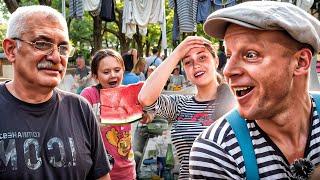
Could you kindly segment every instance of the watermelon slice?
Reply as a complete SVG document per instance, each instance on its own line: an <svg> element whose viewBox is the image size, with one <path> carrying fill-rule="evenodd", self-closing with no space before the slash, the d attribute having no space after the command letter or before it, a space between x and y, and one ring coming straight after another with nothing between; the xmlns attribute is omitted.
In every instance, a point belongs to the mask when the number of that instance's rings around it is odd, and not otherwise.
<svg viewBox="0 0 320 180"><path fill-rule="evenodd" d="M125 86L121 86L113 88L101 89L100 92L101 114L100 115L101 119L101 123L106 124L122 124L131 123L136 121L142 118L143 110L141 106L138 101L138 95L143 84L143 82L138 82L138 83Z"/></svg>

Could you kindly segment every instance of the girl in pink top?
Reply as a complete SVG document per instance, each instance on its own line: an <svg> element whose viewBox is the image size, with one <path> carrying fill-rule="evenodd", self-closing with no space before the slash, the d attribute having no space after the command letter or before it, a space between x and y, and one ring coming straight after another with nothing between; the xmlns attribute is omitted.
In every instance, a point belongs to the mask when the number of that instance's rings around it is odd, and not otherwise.
<svg viewBox="0 0 320 180"><path fill-rule="evenodd" d="M111 179L119 180L124 179L129 180L136 179L135 164L133 154L131 132L131 125L130 124L126 125L119 125L115 126L111 125L101 125L100 127L102 138L104 142L105 147L109 154L113 156L114 160L114 164L113 168L110 173ZM116 87L120 85L123 79L124 69L124 61L119 53L111 49L104 49L97 52L93 57L91 65L91 69L93 77L98 81L98 85L86 88L80 94L87 99L91 104L97 116L98 120L100 120L100 101L99 90L103 88L111 88Z"/></svg>

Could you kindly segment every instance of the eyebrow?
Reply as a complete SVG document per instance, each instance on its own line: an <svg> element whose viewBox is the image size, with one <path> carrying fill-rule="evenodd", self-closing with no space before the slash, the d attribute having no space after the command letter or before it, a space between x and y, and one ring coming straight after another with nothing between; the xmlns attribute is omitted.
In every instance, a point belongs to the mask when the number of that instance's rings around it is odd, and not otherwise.
<svg viewBox="0 0 320 180"><path fill-rule="evenodd" d="M196 55L203 53L205 53L205 50L201 50L197 52ZM181 60L186 59L189 57L190 57L190 55L186 56Z"/></svg>
<svg viewBox="0 0 320 180"><path fill-rule="evenodd" d="M114 70L121 69L121 67L110 67L112 68L108 67L106 68L101 69L104 71L107 70Z"/></svg>
<svg viewBox="0 0 320 180"><path fill-rule="evenodd" d="M48 37L47 35L39 35L32 40L34 41L43 40L44 41L51 42L52 44L53 40L53 39ZM66 45L70 44L66 41L62 41L61 43L60 41L58 45Z"/></svg>
<svg viewBox="0 0 320 180"><path fill-rule="evenodd" d="M33 39L36 40L34 41L41 40L52 42L52 39L44 35L39 35Z"/></svg>

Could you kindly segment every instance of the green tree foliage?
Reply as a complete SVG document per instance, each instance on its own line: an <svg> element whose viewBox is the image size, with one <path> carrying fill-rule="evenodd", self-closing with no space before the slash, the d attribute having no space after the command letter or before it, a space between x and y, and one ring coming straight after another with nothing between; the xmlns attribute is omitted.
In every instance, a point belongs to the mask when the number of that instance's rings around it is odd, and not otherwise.
<svg viewBox="0 0 320 180"><path fill-rule="evenodd" d="M0 1L0 21L2 17L2 23L1 21L0 23L0 52L3 52L2 43L2 41L5 37L7 26L5 23L5 22L8 18L9 13L8 10L5 5L4 2Z"/></svg>
<svg viewBox="0 0 320 180"><path fill-rule="evenodd" d="M86 12L81 20L75 19L72 20L70 26L69 30L69 34L71 41L72 44L77 48L76 55L72 60L74 60L75 59L77 55L82 55L86 58L84 59L89 59L90 55L93 45L93 22L91 16L87 13L89 12Z"/></svg>
<svg viewBox="0 0 320 180"><path fill-rule="evenodd" d="M0 52L3 52L2 44L2 40L5 38L6 30L6 25L4 24L0 24L0 41L1 39L0 43L1 41L0 46Z"/></svg>

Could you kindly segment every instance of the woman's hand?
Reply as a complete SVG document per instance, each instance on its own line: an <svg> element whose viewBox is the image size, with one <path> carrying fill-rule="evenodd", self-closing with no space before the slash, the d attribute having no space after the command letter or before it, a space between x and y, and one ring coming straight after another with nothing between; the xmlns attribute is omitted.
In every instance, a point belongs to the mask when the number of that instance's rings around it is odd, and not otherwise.
<svg viewBox="0 0 320 180"><path fill-rule="evenodd" d="M203 37L199 36L189 36L183 40L174 50L172 53L173 54L174 54L180 59L184 58L187 53L193 48L196 48L208 46L212 47L211 42Z"/></svg>
<svg viewBox="0 0 320 180"><path fill-rule="evenodd" d="M133 56L133 60L134 66L136 64L138 60L138 56L137 49L132 49L128 52Z"/></svg>

